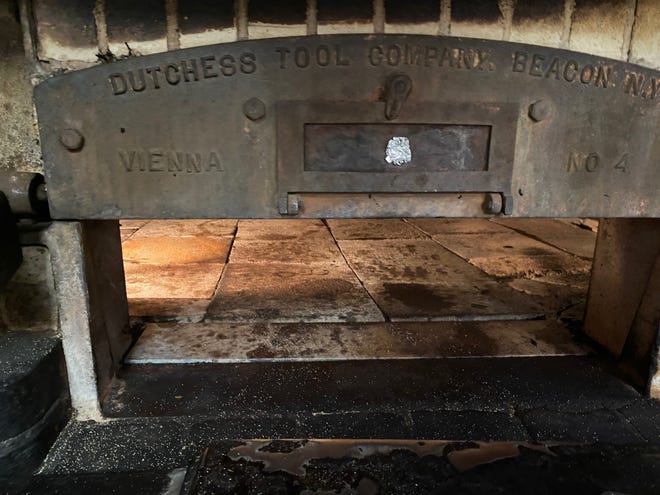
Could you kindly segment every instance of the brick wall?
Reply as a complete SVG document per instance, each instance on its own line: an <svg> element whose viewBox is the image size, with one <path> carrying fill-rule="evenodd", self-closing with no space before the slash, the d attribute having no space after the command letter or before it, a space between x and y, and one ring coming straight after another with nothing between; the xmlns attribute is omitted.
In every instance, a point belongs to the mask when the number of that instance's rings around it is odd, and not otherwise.
<svg viewBox="0 0 660 495"><path fill-rule="evenodd" d="M213 2L195 0L33 0L38 57L54 68L97 63L98 53L120 57L131 54L149 54L173 49L246 39L313 34L344 33L393 33L440 34L522 42L581 51L660 68L660 2L656 0L424 0L219 0Z"/></svg>

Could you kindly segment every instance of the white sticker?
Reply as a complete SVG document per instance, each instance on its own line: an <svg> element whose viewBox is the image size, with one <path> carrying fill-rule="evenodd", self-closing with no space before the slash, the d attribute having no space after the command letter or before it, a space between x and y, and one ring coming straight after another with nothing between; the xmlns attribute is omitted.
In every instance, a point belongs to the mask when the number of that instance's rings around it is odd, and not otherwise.
<svg viewBox="0 0 660 495"><path fill-rule="evenodd" d="M392 137L389 141L387 145L385 157L386 162L399 167L411 162L412 156L409 139L406 137Z"/></svg>

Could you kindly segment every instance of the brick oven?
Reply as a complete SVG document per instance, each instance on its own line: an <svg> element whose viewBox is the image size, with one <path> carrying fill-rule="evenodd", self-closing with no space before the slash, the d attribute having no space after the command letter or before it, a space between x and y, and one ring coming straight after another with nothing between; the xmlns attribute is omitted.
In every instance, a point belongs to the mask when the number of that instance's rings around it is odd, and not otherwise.
<svg viewBox="0 0 660 495"><path fill-rule="evenodd" d="M658 443L658 332L660 325L660 184L658 6L651 0L609 2L606 7L584 1L376 1L207 2L167 0L137 3L105 0L57 1L9 1L0 18L6 29L0 73L4 79L0 175L0 350L29 386L7 386L6 438L0 438L0 459L7 459L7 474L32 464L51 484L91 473L129 473L137 485L167 478L174 493L235 493L238 485L255 494L268 485L340 489L305 472L315 459L366 459L406 452L416 459L434 458L468 477L499 459L514 459L525 476L538 476L526 463L531 454L573 462L572 442L600 459L652 458ZM391 468L360 477L342 464L343 483L360 493L392 493ZM612 483L595 474L588 488L635 490L622 474ZM240 472L235 485L213 485L230 464ZM652 461L638 462L639 479L654 483ZM250 484L245 466L259 465L265 485ZM611 451L589 450L594 442L621 446ZM404 483L422 483L416 466ZM476 485L490 488L495 475L485 475ZM28 476L12 486L37 483Z"/></svg>

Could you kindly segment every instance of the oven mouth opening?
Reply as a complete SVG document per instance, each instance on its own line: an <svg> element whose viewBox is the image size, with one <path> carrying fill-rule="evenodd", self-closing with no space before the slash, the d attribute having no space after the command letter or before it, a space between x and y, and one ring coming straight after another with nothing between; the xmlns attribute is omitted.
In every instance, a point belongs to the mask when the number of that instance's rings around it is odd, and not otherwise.
<svg viewBox="0 0 660 495"><path fill-rule="evenodd" d="M598 222L575 219L499 219L392 218L349 220L121 220L123 257L130 317L141 334L124 359L127 364L172 364L492 357L521 357L581 355L591 352L588 343L579 333L585 306Z"/></svg>

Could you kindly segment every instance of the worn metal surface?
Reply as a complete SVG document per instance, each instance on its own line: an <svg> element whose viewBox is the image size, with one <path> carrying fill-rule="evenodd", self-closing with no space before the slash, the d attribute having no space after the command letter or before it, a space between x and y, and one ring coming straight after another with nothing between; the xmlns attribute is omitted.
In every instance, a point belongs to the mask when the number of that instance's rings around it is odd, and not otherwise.
<svg viewBox="0 0 660 495"><path fill-rule="evenodd" d="M0 174L0 190L5 194L14 215L23 217L34 216L44 217L48 215L47 191L44 183L44 179L41 174L22 172L13 172Z"/></svg>
<svg viewBox="0 0 660 495"><path fill-rule="evenodd" d="M497 193L503 197L503 210L517 216L660 216L660 175L655 161L659 153L660 81L659 72L598 57L547 48L501 42L443 37L390 35L340 35L248 41L196 48L130 59L55 77L40 85L35 91L52 213L57 218L180 217L278 217L283 213L300 216L361 216L360 210L345 206L352 195L376 193L464 193ZM369 148L369 160L379 161L383 168L352 164L348 155L339 171L315 171L304 151L310 145L307 125L352 127L360 138L370 125L487 126L491 134L487 146L465 146L461 154L488 152L486 169L462 170L458 167L417 168L414 140L409 168L386 173L385 154L389 134L379 150ZM290 198L297 193L345 193L334 197L335 208L311 211ZM483 209L417 207L418 214L485 215ZM411 87L395 89L397 74L409 78ZM455 148L438 143L439 162ZM72 129L84 139L65 148ZM384 212L389 216L400 214L395 207ZM325 164L335 160L325 152ZM433 196L419 196L432 204Z"/></svg>
<svg viewBox="0 0 660 495"><path fill-rule="evenodd" d="M5 195L0 190L0 290L3 290L22 262L22 253L18 239L18 234L15 220Z"/></svg>

